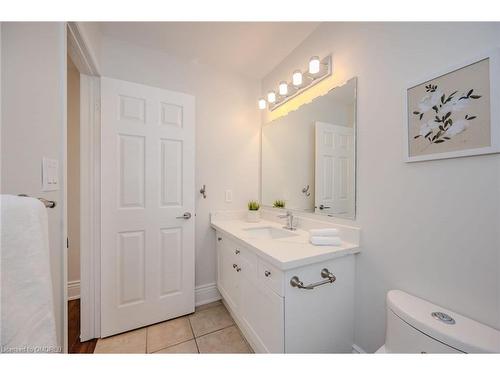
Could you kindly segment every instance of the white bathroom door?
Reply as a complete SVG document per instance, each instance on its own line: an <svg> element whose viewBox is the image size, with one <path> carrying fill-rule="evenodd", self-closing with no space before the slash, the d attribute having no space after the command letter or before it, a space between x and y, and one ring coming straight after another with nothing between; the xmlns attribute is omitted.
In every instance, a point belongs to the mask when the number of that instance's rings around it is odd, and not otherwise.
<svg viewBox="0 0 500 375"><path fill-rule="evenodd" d="M190 313L194 311L194 189L195 131L194 96L109 78L102 78L101 85L102 140L101 153L102 172L101 253L101 338Z"/></svg>
<svg viewBox="0 0 500 375"><path fill-rule="evenodd" d="M315 211L328 214L348 214L353 204L354 196L354 189L352 176L354 172L354 155L353 151L354 143L354 132L353 128L345 127L322 122L315 122L316 140L316 147L315 168L316 172L315 195Z"/></svg>

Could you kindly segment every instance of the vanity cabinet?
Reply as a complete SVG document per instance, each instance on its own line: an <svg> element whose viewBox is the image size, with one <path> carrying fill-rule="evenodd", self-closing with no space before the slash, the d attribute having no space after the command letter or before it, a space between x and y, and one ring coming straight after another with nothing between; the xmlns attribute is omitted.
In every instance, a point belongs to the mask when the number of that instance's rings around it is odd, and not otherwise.
<svg viewBox="0 0 500 375"><path fill-rule="evenodd" d="M284 346L283 328L284 324L284 299L270 288L258 277L259 263L258 257L252 251L217 233L218 278L217 286L225 301L226 305L240 328L255 351L261 352L284 353Z"/></svg>
<svg viewBox="0 0 500 375"><path fill-rule="evenodd" d="M227 307L245 337L256 353L336 353L351 352L353 341L354 289L354 254L346 255L301 267L283 270L272 264L243 242L217 231L217 248L218 270L217 285ZM324 267L337 276L335 282L326 284L310 290L290 286L290 278L297 276L305 285L322 280L320 274Z"/></svg>

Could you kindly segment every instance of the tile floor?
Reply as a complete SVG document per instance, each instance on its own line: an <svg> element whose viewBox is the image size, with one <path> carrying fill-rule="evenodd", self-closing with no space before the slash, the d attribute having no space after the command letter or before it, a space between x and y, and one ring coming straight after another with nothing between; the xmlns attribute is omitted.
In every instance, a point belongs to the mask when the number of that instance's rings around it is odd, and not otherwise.
<svg viewBox="0 0 500 375"><path fill-rule="evenodd" d="M98 340L95 349L94 353L219 353L252 353L251 349L223 304L220 301L197 307L195 313L107 338Z"/></svg>

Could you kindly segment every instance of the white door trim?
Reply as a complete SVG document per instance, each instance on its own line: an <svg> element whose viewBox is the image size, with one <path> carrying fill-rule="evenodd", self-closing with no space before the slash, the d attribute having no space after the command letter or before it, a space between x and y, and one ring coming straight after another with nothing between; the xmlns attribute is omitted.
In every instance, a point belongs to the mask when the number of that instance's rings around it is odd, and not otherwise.
<svg viewBox="0 0 500 375"><path fill-rule="evenodd" d="M94 76L98 76L99 74L96 63L88 47L77 23L75 22L67 22L68 53L80 73Z"/></svg>
<svg viewBox="0 0 500 375"><path fill-rule="evenodd" d="M81 279L80 283L81 307L81 327L80 340L85 341L99 336L100 328L100 80L96 62L90 51L77 23L69 21L66 25L68 53L80 72L80 85L81 89L80 96L80 187L81 191L80 210L81 234L80 251L80 265ZM65 338L67 337L68 318L66 313L64 318ZM67 275L67 262L64 261L64 274ZM65 242L67 234L63 235ZM64 158L66 164L66 152Z"/></svg>
<svg viewBox="0 0 500 375"><path fill-rule="evenodd" d="M100 137L100 78L81 74L80 79L80 200L80 266L81 278L80 287L81 341L89 340L100 336L100 259L101 255L100 238L101 191L100 148L101 144Z"/></svg>

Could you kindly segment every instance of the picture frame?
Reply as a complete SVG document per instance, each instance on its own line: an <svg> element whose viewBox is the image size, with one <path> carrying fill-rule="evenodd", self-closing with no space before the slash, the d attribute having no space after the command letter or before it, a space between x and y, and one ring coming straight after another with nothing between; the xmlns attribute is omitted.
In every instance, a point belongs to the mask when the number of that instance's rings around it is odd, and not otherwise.
<svg viewBox="0 0 500 375"><path fill-rule="evenodd" d="M414 162L488 154L500 153L500 47L476 56L461 63L433 73L406 85L403 93L404 103L404 162Z"/></svg>

